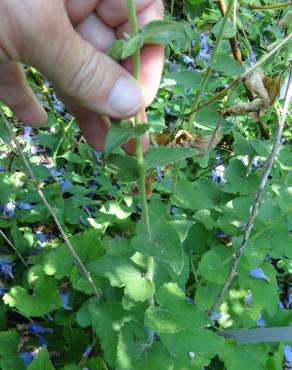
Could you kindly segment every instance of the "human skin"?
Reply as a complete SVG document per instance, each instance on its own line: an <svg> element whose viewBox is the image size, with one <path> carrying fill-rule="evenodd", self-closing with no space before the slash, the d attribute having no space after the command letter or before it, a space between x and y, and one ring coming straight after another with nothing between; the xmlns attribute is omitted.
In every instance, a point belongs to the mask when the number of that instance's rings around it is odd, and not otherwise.
<svg viewBox="0 0 292 370"><path fill-rule="evenodd" d="M130 33L130 26L128 21L127 0L0 0L0 99L10 107L21 122L37 127L45 123L47 116L45 110L39 103L30 89L20 63L24 63L35 67L54 85L66 106L76 118L82 132L88 143L98 150L103 150L105 138L111 119L129 118L143 111L154 99L159 86L164 60L164 48L156 44L145 46L141 51L140 85L135 82L132 76L132 63L130 58L119 64L105 54L115 39L123 37L124 32ZM153 20L163 19L162 0L136 0L139 27ZM123 146L130 155L135 152L133 140ZM146 134L143 138L143 147L145 151L149 142Z"/></svg>

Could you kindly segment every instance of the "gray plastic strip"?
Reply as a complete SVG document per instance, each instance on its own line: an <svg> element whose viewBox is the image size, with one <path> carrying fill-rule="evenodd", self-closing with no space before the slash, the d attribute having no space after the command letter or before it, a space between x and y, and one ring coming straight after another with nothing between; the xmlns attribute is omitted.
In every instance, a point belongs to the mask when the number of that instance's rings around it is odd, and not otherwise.
<svg viewBox="0 0 292 370"><path fill-rule="evenodd" d="M288 326L284 327L263 328L255 329L248 329L234 330L230 330L219 332L217 334L226 338L234 338L237 342L242 343L252 343L285 342L292 342L292 326Z"/></svg>

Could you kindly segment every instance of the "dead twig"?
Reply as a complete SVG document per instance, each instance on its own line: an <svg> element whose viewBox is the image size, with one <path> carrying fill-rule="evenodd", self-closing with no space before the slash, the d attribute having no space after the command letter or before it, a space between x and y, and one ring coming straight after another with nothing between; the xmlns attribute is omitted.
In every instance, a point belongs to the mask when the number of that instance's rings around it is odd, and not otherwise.
<svg viewBox="0 0 292 370"><path fill-rule="evenodd" d="M261 6L251 3L249 3L249 8L254 9L259 9L263 10L276 9L283 8L292 5L292 2L285 2L287 3L282 3L270 5L265 5Z"/></svg>
<svg viewBox="0 0 292 370"><path fill-rule="evenodd" d="M14 245L9 239L4 232L0 229L0 234L6 242L11 248L19 258L25 267L27 268L29 267L21 254Z"/></svg>
<svg viewBox="0 0 292 370"><path fill-rule="evenodd" d="M288 110L290 101L292 96L292 67L290 71L289 79L285 96L284 106L279 118L279 125L274 142L274 144L269 158L267 162L266 168L262 176L259 188L256 195L254 203L251 210L249 219L247 223L241 243L235 255L228 275L220 292L216 298L214 303L209 311L209 315L213 314L222 301L234 278L237 272L237 268L241 258L244 252L252 230L253 228L255 218L259 209L262 196L270 173L275 159L281 144L281 138L283 131Z"/></svg>
<svg viewBox="0 0 292 370"><path fill-rule="evenodd" d="M58 218L56 213L52 207L47 200L42 190L40 185L33 172L28 160L22 150L19 143L12 130L8 121L2 111L0 109L0 115L17 149L27 170L28 174L36 189L41 199L47 208L49 212L53 218L56 225L59 230L62 237L65 243L69 249L73 256L77 264L80 268L87 279L93 290L97 299L99 299L101 295L93 280L90 272L86 268L72 244L66 234Z"/></svg>

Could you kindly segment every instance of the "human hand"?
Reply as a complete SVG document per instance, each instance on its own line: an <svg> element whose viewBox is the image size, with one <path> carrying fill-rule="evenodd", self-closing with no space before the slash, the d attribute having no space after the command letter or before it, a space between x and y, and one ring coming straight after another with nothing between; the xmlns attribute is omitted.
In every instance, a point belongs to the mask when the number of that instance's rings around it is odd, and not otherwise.
<svg viewBox="0 0 292 370"><path fill-rule="evenodd" d="M105 54L114 40L122 37L124 32L130 33L127 8L127 0L52 0L48 1L38 0L0 0L0 97L14 112L20 120L33 126L41 126L47 119L46 113L33 94L28 85L23 71L19 63L29 64L36 68L53 83L67 107L76 118L82 132L88 143L98 150L103 150L105 138L110 122L108 117L116 119L129 118L140 112L152 102L158 89L163 66L164 56L163 48L158 45L145 46L141 51L141 82L143 89L136 83L131 75L132 64L130 59L118 64ZM137 0L138 24L142 26L150 21L162 18L162 0ZM134 153L134 143L131 141L123 147L128 153ZM143 142L146 149L148 139L144 136Z"/></svg>

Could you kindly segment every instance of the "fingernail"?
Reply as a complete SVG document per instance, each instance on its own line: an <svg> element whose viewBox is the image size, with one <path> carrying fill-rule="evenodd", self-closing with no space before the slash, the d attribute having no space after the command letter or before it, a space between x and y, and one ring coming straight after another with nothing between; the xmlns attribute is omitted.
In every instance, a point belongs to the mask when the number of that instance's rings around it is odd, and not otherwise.
<svg viewBox="0 0 292 370"><path fill-rule="evenodd" d="M124 77L120 77L115 84L108 99L107 104L108 108L121 118L125 117L131 117L131 115L137 112L142 109L143 101L143 96L141 87L133 80Z"/></svg>

